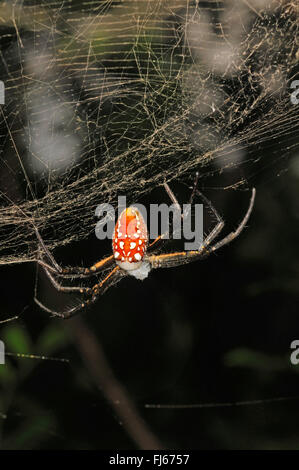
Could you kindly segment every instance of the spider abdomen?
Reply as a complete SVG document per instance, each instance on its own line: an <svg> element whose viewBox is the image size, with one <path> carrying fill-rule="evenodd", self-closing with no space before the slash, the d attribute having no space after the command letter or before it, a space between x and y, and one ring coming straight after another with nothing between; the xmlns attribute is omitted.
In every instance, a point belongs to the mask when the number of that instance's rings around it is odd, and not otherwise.
<svg viewBox="0 0 299 470"><path fill-rule="evenodd" d="M129 207L124 210L119 217L115 226L112 243L114 259L119 266L126 271L132 271L140 268L147 248L148 240L148 234L145 222L139 210L134 207Z"/></svg>

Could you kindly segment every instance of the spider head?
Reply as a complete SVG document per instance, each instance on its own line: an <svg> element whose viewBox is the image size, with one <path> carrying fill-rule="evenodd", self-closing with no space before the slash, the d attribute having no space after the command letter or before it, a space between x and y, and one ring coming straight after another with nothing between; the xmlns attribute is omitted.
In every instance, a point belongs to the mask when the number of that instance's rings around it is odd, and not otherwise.
<svg viewBox="0 0 299 470"><path fill-rule="evenodd" d="M120 267L122 269L139 279L144 279L148 274L150 270L150 264L144 261L144 256L147 250L148 238L148 234L146 225L141 213L137 208L132 206L125 209L120 215L115 226L112 243L113 253L115 261Z"/></svg>

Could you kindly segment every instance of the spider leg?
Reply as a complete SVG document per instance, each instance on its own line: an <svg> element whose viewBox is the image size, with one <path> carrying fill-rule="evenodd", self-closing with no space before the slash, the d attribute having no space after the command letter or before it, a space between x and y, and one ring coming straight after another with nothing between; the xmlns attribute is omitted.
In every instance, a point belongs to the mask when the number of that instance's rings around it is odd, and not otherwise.
<svg viewBox="0 0 299 470"><path fill-rule="evenodd" d="M174 194L167 183L164 183L163 185L168 195L173 203L176 207L179 212L181 213L181 207Z"/></svg>
<svg viewBox="0 0 299 470"><path fill-rule="evenodd" d="M49 259L57 272L62 272L62 269L58 264L55 259L46 246L36 226L34 226L34 229L39 243L43 249ZM52 269L53 271L53 268Z"/></svg>
<svg viewBox="0 0 299 470"><path fill-rule="evenodd" d="M197 189L197 187L199 176L199 172L196 172L196 175L192 191L190 198L189 205L192 205L195 194L198 194L200 197L206 204L208 206L218 222L214 229L210 233L206 238L204 242L205 246L209 245L216 237L220 233L224 226L224 222L219 214L208 198ZM164 185L166 191L173 203L178 209L181 213L181 207L172 191L166 182ZM155 244L158 239L156 239L149 247ZM181 214L181 218L184 219L185 214ZM163 239L163 235L159 237Z"/></svg>
<svg viewBox="0 0 299 470"><path fill-rule="evenodd" d="M207 198L199 192L197 188L199 177L199 172L195 172L195 178L194 183L192 188L191 186L192 191L190 196L189 205L192 205L196 192L200 194L201 195L203 199L205 199L208 204L212 207L211 203L209 202ZM172 201L174 205L176 205L179 210L181 211L181 207L174 194L167 183L164 183L163 185L168 195ZM183 219L184 215L182 215Z"/></svg>
<svg viewBox="0 0 299 470"><path fill-rule="evenodd" d="M39 232L39 231L35 225L33 225L34 230L39 243L38 250L38 254L36 262L41 266L50 271L56 274L61 273L62 269L58 264L55 259L46 246ZM47 263L42 259L41 258L41 247L51 262L52 266Z"/></svg>
<svg viewBox="0 0 299 470"><path fill-rule="evenodd" d="M113 264L113 255L107 257L88 268L80 267L61 268L49 250L46 246L37 228L34 226L35 232L40 245L52 264L52 266L47 263L38 256L37 263L43 267L47 271L51 272L57 276L64 278L86 278L90 277L95 274L108 267ZM40 250L39 253L40 256Z"/></svg>
<svg viewBox="0 0 299 470"><path fill-rule="evenodd" d="M181 208L175 196L166 182L163 185L167 193L172 201L180 212L181 212ZM148 245L148 249L150 249L154 246L158 246L162 240L170 233L167 231L160 235L152 242ZM181 217L183 218L183 214Z"/></svg>
<svg viewBox="0 0 299 470"><path fill-rule="evenodd" d="M209 208L210 210L213 214L218 222L216 226L206 238L204 242L204 246L210 244L213 240L221 231L224 226L224 222L222 218L219 214L218 212L209 199L197 188L199 177L199 172L196 172L196 176L194 182L189 204L191 205L196 194L200 195L199 196Z"/></svg>
<svg viewBox="0 0 299 470"><path fill-rule="evenodd" d="M53 275L46 269L48 268L44 268L44 270L48 278L51 282L54 287L60 292L68 293L72 293L77 292L82 294L84 293L89 294L91 289L86 287L74 287L64 286L57 282Z"/></svg>
<svg viewBox="0 0 299 470"><path fill-rule="evenodd" d="M180 214L182 219L184 218L184 214L182 214L181 207L177 199L167 183L164 183L163 185L165 189L171 200ZM157 237L152 243L150 243L148 248L152 248L152 247L160 242L169 235L169 232L167 231Z"/></svg>
<svg viewBox="0 0 299 470"><path fill-rule="evenodd" d="M189 204L191 205L193 202L193 200L195 196L196 190L197 192L197 188L199 177L199 172L196 172L195 176L194 185L193 183L193 188L189 188L192 189L192 192L190 196Z"/></svg>
<svg viewBox="0 0 299 470"><path fill-rule="evenodd" d="M205 239L203 243L203 245L208 246L217 236L220 233L224 226L224 222L222 218L219 214L218 212L209 199L197 189L195 189L195 191L206 204L214 215L218 223L210 233Z"/></svg>
<svg viewBox="0 0 299 470"><path fill-rule="evenodd" d="M199 258L204 256L208 256L209 252L208 247L212 241L216 238L223 228L224 222L221 220L212 230L203 242L202 246L197 250L192 250L188 251L165 254L155 255L150 256L146 259L151 263L152 268L161 268L172 267L182 265L194 261Z"/></svg>
<svg viewBox="0 0 299 470"><path fill-rule="evenodd" d="M147 259L153 268L162 268L178 266L188 263L207 256L221 247L229 243L239 235L244 228L249 218L253 208L256 192L255 188L253 188L249 206L244 217L236 231L232 232L210 248L209 246L215 237L219 234L223 227L223 222L221 218L216 226L208 236L207 236L199 250L193 250L173 253L149 256Z"/></svg>
<svg viewBox="0 0 299 470"><path fill-rule="evenodd" d="M81 267L77 267L63 268L61 273L57 273L58 276L66 278L70 277L73 278L79 278L90 277L109 267L114 263L114 259L113 255L111 255L107 257L88 268Z"/></svg>
<svg viewBox="0 0 299 470"><path fill-rule="evenodd" d="M46 269L44 270L50 271L56 274L62 273L62 268L59 266L54 257L49 250L45 244L39 232L39 231L35 225L33 225L39 244L38 251L38 256L37 263L43 267ZM52 264L52 266L47 263L43 260L41 258L41 252L40 248L41 246L43 250Z"/></svg>
<svg viewBox="0 0 299 470"><path fill-rule="evenodd" d="M104 294L107 290L118 282L125 275L117 265L103 280L87 290L79 288L69 288L72 289L78 289L82 293L87 294L89 298L76 306L70 309L63 312L58 312L51 309L47 307L41 302L36 298L34 299L38 306L48 313L55 317L58 317L62 319L67 319L71 317L76 314L84 308L90 305L96 301L100 295ZM68 292L74 292L74 290ZM54 279L52 277L51 281ZM57 286L54 284L55 288Z"/></svg>
<svg viewBox="0 0 299 470"><path fill-rule="evenodd" d="M164 234L162 235L160 235L152 242L148 245L148 249L152 248L154 246L159 244L163 239L163 235L166 235Z"/></svg>
<svg viewBox="0 0 299 470"><path fill-rule="evenodd" d="M214 215L218 222L217 224L204 241L204 245L207 246L214 240L224 227L224 222L223 220L215 208L206 196L203 195L197 188L198 181L200 173L196 172L196 176L193 188L191 195L189 204L192 205L195 194L197 193L210 209ZM164 187L167 193L172 201L177 207L181 212L181 208L174 194L167 183L164 183ZM162 241L165 234L161 234L148 246L151 248L157 244L158 242ZM185 214L181 214L182 220Z"/></svg>
<svg viewBox="0 0 299 470"><path fill-rule="evenodd" d="M82 279L91 277L103 270L106 269L112 265L114 260L113 255L111 255L100 261L96 263L92 266L88 268L80 267L61 268L61 271L58 272L53 266L51 266L43 260L37 258L36 262L45 269L54 274L55 276L66 279L74 279L78 278Z"/></svg>
<svg viewBox="0 0 299 470"><path fill-rule="evenodd" d="M253 188L249 206L244 218L243 219L236 230L227 235L226 237L218 242L209 249L210 252L213 252L217 250L223 246L229 243L237 237L238 237L244 228L249 218L253 208L256 192L255 188Z"/></svg>

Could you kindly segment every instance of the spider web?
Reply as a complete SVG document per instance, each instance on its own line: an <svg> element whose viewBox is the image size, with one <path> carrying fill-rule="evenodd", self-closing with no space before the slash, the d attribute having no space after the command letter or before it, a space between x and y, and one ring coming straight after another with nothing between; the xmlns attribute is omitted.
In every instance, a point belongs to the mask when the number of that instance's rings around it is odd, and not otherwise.
<svg viewBox="0 0 299 470"><path fill-rule="evenodd" d="M295 1L237 0L217 1L166 0L78 1L50 1L2 1L0 8L1 47L0 66L5 89L5 101L0 114L0 144L1 148L0 179L1 200L0 217L0 264L33 260L36 256L36 241L32 221L46 237L46 243L50 250L88 236L95 228L95 207L102 202L116 204L118 195L126 195L129 204L163 183L185 178L196 170L219 173L227 168L251 164L263 157L263 151L270 148L274 158L280 158L275 147L282 142L284 158L294 152L298 146L294 136L298 126L298 109L290 100L290 83L294 80L298 61L298 6ZM233 186L244 184L244 179L237 178Z"/></svg>

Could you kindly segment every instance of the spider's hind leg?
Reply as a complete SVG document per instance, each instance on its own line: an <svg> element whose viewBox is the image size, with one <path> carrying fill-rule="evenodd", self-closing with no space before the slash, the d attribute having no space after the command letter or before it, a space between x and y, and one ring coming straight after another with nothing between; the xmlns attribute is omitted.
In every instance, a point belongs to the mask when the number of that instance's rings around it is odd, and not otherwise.
<svg viewBox="0 0 299 470"><path fill-rule="evenodd" d="M96 301L100 295L103 295L107 290L118 282L125 275L117 265L103 280L96 284L92 288L68 287L64 287L58 284L49 272L47 274L50 279L52 283L59 291L68 292L80 292L80 294L85 294L87 298L77 305L70 309L62 312L55 311L45 306L42 302L35 298L35 301L39 307L48 313L53 317L58 317L62 319L67 319L73 316L78 313L86 307L88 307Z"/></svg>
<svg viewBox="0 0 299 470"><path fill-rule="evenodd" d="M52 274L48 270L48 269L44 267L44 271L51 283L58 292L69 293L77 293L81 294L86 295L87 299L76 306L68 310L69 311L61 312L55 311L45 306L37 297L37 282L36 285L34 295L34 301L40 308L48 313L54 317L58 317L64 319L69 318L89 304L93 293L93 289L86 287L74 287L64 286L58 283Z"/></svg>
<svg viewBox="0 0 299 470"><path fill-rule="evenodd" d="M63 312L59 312L51 309L45 306L42 302L37 299L35 299L36 304L43 310L49 314L54 318L54 317L62 319L68 319L80 312L81 310L87 306L87 303L83 303L76 306L68 310Z"/></svg>
<svg viewBox="0 0 299 470"><path fill-rule="evenodd" d="M73 293L77 292L81 294L90 294L92 290L88 287L74 287L64 286L58 282L56 280L52 274L45 268L44 270L48 278L57 291L67 293Z"/></svg>

